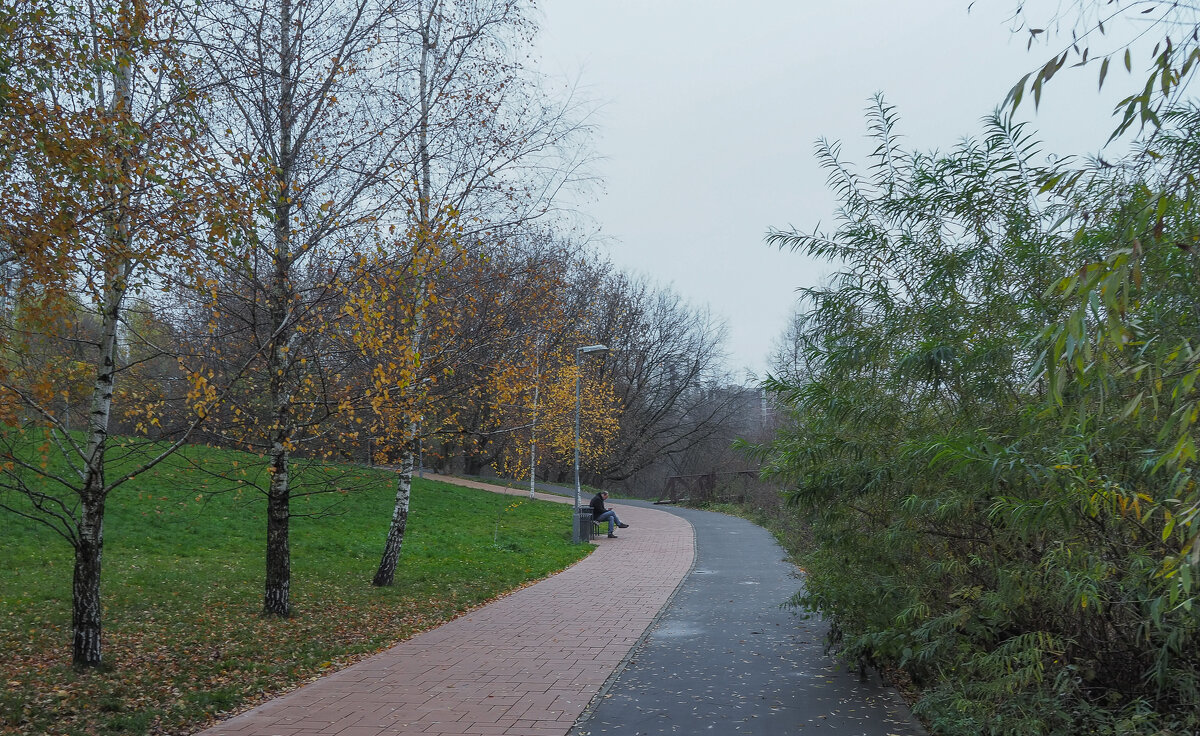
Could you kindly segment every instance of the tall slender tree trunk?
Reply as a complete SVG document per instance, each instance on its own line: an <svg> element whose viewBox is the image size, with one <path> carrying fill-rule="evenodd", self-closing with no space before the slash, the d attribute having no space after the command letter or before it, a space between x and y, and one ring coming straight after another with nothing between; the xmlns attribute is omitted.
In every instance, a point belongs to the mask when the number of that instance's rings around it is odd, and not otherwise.
<svg viewBox="0 0 1200 736"><path fill-rule="evenodd" d="M431 168L428 140L430 103L429 56L436 43L431 30L438 4L435 0L422 23L422 48L419 71L420 115L418 127L418 141L420 165L417 236L422 247L426 246L432 234L430 218ZM381 561L372 583L375 587L393 585L395 572L402 547L410 507L412 474L414 463L414 446L417 440L418 427L415 420L410 420L398 479L395 506ZM426 279L423 270L418 276L412 346L419 360L423 332Z"/></svg>
<svg viewBox="0 0 1200 736"><path fill-rule="evenodd" d="M530 499L536 499L535 486L536 488L536 440L537 416L539 393L540 369L535 366L535 376L533 396L531 429L530 450L530 480L529 495Z"/></svg>
<svg viewBox="0 0 1200 736"><path fill-rule="evenodd" d="M105 480L105 455L115 379L115 356L118 315L125 291L125 269L115 272L111 271L106 277L111 285L106 291L97 374L90 403L84 484L82 495L78 538L76 542L73 582L73 664L78 667L94 667L102 664L102 614L100 592L104 515L107 492ZM115 232L123 230L119 222Z"/></svg>
<svg viewBox="0 0 1200 736"><path fill-rule="evenodd" d="M117 47L120 57L113 73L112 117L116 128L112 134L120 171L118 180L111 192L113 205L106 230L104 248L104 282L100 305L101 331L97 354L96 373L88 413L84 476L72 583L72 660L75 667L96 667L102 664L102 611L100 591L106 498L105 457L115 384L117 334L122 305L132 265L130 224L132 157L130 146L123 140L122 123L128 122L132 107L133 41L139 32L142 7L135 1L122 3L123 37Z"/></svg>
<svg viewBox="0 0 1200 736"><path fill-rule="evenodd" d="M290 444L293 420L291 401L293 397L287 363L289 352L280 334L272 350L270 363L272 411L271 445L268 451L268 465L270 480L268 485L266 559L263 615L285 617L290 615ZM273 323L280 326L277 332L286 332L287 314L284 295L278 292L272 300ZM282 273L276 273L277 285L282 293Z"/></svg>
<svg viewBox="0 0 1200 736"><path fill-rule="evenodd" d="M273 418L269 456L270 481L268 491L266 566L263 613L269 616L290 616L290 446L293 430L291 373L290 369L292 336L289 273L291 254L291 185L293 169L293 131L294 115L292 13L292 0L280 0L280 42L279 157L276 173L276 197L273 226L275 269L270 300L270 312L274 329L269 364Z"/></svg>

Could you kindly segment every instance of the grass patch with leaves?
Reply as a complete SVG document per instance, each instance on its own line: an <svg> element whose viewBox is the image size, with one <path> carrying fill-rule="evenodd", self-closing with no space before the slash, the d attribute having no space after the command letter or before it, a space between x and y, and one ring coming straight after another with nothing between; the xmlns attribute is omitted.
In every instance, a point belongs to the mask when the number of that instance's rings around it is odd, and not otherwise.
<svg viewBox="0 0 1200 736"><path fill-rule="evenodd" d="M79 672L70 665L72 550L50 529L7 513L0 519L0 651L6 653L0 665L0 734L176 734L194 731L220 716L265 699L441 623L498 596L565 567L586 554L588 547L569 544L569 512L560 505L512 498L429 480L414 481L410 519L395 585L381 589L370 586L390 520L396 476L391 471L347 466L319 470L343 490L299 496L292 501L292 618L274 619L261 617L265 532L265 501L253 487L254 457L205 448L189 448L186 455L130 482L112 495L107 509L103 583L106 666L99 671Z"/></svg>

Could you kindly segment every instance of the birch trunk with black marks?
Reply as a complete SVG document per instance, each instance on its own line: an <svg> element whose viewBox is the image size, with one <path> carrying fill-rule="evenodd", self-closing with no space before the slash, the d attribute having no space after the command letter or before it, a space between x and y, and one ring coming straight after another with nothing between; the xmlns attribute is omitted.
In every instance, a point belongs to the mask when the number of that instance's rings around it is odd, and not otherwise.
<svg viewBox="0 0 1200 736"><path fill-rule="evenodd" d="M279 70L280 79L278 153L273 229L275 267L269 304L269 311L274 332L271 339L269 364L272 417L268 455L270 478L268 489L266 562L263 613L268 616L290 616L290 447L294 431L291 350L295 329L291 322L292 299L289 274L291 269L293 149L294 101L293 65L295 61L292 35L293 9L291 0L282 0L280 4L280 29Z"/></svg>
<svg viewBox="0 0 1200 736"><path fill-rule="evenodd" d="M380 587L393 585L406 528L410 505L414 453L409 449L403 456L397 482L396 497L393 514L380 564L371 584Z"/></svg>
<svg viewBox="0 0 1200 736"><path fill-rule="evenodd" d="M431 230L430 213L431 168L428 141L430 105L430 88L429 71L430 53L437 44L431 29L437 5L435 1L422 26L422 47L419 70L420 115L417 128L420 169L418 200L418 237L424 240L429 239ZM417 421L413 420L409 423L398 479L394 510L381 561L372 582L376 587L393 585L395 573L403 543L410 506L412 477L415 455L414 447L418 431ZM416 311L414 321L412 346L418 356L423 335L425 275L423 271L417 278ZM419 381L414 374L413 381Z"/></svg>
<svg viewBox="0 0 1200 736"><path fill-rule="evenodd" d="M289 454L284 431L277 431L272 443L269 460L269 470L271 476L268 488L266 562L263 613L268 616L286 617L290 615L290 515ZM284 414L288 413L285 408L276 415Z"/></svg>
<svg viewBox="0 0 1200 736"><path fill-rule="evenodd" d="M100 589L103 540L103 521L105 502L102 492L98 497L85 497L82 504L78 539L76 540L72 590L73 605L72 614L72 664L77 667L96 667L102 665L102 615ZM102 468L98 482L103 485Z"/></svg>
<svg viewBox="0 0 1200 736"><path fill-rule="evenodd" d="M134 61L131 48L140 9L133 3L122 3L122 9L127 25L121 29L125 36L118 47L121 57L113 73L112 118L119 131L114 133L119 176L110 193L112 205L105 233L104 279L100 305L101 327L95 364L97 369L89 407L77 533L74 542L75 554L72 589L72 660L75 667L99 667L103 661L102 632L102 610L100 589L104 535L104 514L108 491L105 473L105 459L115 386L118 325L133 263L130 251L131 230L130 225L132 153L128 144L121 140L120 124L129 120L132 104Z"/></svg>
<svg viewBox="0 0 1200 736"><path fill-rule="evenodd" d="M116 367L115 361L118 319L126 287L127 267L105 275L110 284L105 291L98 368L90 403L83 483L81 493L73 578L73 664L78 667L94 667L102 664L102 615L100 589L105 506L108 493L105 476L105 455L111 416ZM115 223L114 234L117 238L125 237L127 226L123 216Z"/></svg>

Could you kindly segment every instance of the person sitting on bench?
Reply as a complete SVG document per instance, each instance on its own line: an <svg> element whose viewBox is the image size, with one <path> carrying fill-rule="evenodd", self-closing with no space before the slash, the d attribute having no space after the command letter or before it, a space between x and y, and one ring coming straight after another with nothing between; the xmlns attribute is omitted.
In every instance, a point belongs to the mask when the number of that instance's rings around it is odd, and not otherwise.
<svg viewBox="0 0 1200 736"><path fill-rule="evenodd" d="M608 538L617 538L614 532L614 526L621 528L626 528L630 525L621 522L614 511L605 507L605 501L609 496L608 492L602 490L591 499L590 504L593 514L593 520L597 522L608 521Z"/></svg>

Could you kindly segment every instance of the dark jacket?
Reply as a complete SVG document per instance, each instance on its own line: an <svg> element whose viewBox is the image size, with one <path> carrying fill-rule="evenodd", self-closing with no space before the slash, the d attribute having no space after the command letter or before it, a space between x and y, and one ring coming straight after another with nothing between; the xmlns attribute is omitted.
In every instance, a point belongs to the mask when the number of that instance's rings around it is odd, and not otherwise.
<svg viewBox="0 0 1200 736"><path fill-rule="evenodd" d="M605 508L604 498L598 493L590 500L590 505L592 509L593 519L597 518L608 509Z"/></svg>

